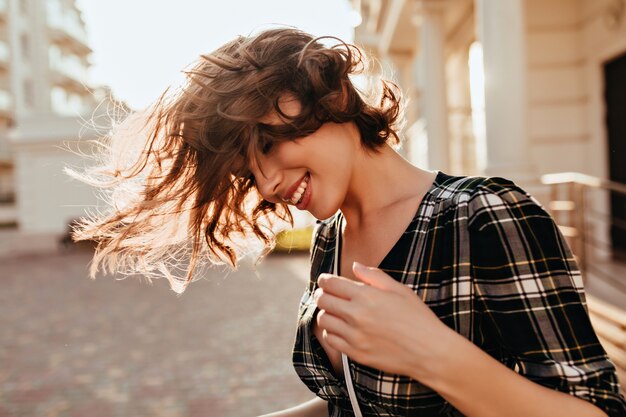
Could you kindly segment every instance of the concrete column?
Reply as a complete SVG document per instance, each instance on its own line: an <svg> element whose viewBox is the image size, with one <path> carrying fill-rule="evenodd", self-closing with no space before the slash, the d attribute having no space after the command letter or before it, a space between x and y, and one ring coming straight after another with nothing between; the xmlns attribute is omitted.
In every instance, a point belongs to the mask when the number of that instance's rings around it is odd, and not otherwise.
<svg viewBox="0 0 626 417"><path fill-rule="evenodd" d="M24 72L24 67L21 61L23 53L21 47L20 39L21 19L19 9L19 4L17 0L7 0L7 38L9 45L11 55L9 64L10 68L10 80L15 112L17 114L23 114L26 109L23 91Z"/></svg>
<svg viewBox="0 0 626 417"><path fill-rule="evenodd" d="M412 104L413 99L410 96L412 92L412 72L413 56L408 54L390 52L381 57L381 63L384 65L385 71L389 71L389 75L392 75L391 79L395 80L404 95L407 95ZM410 159L407 143L402 143L400 147L397 151L406 158ZM408 108L405 111L405 116L409 120L415 120L415 117L411 118L412 115L410 111L416 107L409 104ZM401 135L406 136L406 127L401 133ZM391 73L390 69L395 69Z"/></svg>
<svg viewBox="0 0 626 417"><path fill-rule="evenodd" d="M486 158L486 165L483 169L484 175L507 177L517 182L528 184L536 181L530 160L529 139L527 125L527 63L523 0L476 0L476 17L478 38L483 48L485 80Z"/></svg>
<svg viewBox="0 0 626 417"><path fill-rule="evenodd" d="M419 81L422 94L420 108L426 132L428 145L428 169L440 169L446 173L449 169L448 118L445 81L444 30L443 14L444 10L441 0L435 1L419 1L418 8L419 17L418 22L419 28L418 32L420 49L419 54Z"/></svg>
<svg viewBox="0 0 626 417"><path fill-rule="evenodd" d="M46 114L51 111L50 100L50 92L51 88L49 72L49 59L48 50L50 43L48 39L48 28L46 18L46 11L47 3L43 1L28 1L24 7L19 0L8 0L8 37L11 50L10 68L11 76L11 87L15 105L15 117L18 121L23 116L29 116L33 114ZM22 49L22 35L27 40L28 48L28 54ZM30 85L30 91L26 91L26 82ZM26 94L33 95L27 98Z"/></svg>
<svg viewBox="0 0 626 417"><path fill-rule="evenodd" d="M29 32L32 45L32 57L30 62L32 74L32 80L35 96L35 104L32 110L34 114L46 115L52 111L51 104L51 87L49 53L50 42L48 32L47 12L48 2L31 2L32 9L28 18L32 28Z"/></svg>

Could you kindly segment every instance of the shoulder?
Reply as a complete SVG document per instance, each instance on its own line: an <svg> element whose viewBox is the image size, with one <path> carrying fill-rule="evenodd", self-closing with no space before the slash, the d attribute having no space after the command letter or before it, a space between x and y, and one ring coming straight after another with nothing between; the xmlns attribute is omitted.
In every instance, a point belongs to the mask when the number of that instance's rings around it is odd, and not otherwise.
<svg viewBox="0 0 626 417"><path fill-rule="evenodd" d="M492 224L524 220L528 221L535 218L540 218L551 220L551 217L538 200L511 180L500 177L484 177L472 192L468 201L468 221L470 228L481 230Z"/></svg>
<svg viewBox="0 0 626 417"><path fill-rule="evenodd" d="M490 224L516 219L539 217L550 219L549 214L536 199L512 180L501 177L467 176L452 176L441 173L437 176L436 186L432 192L433 200L438 203L440 212L461 211L467 218L469 227L481 230Z"/></svg>
<svg viewBox="0 0 626 417"><path fill-rule="evenodd" d="M437 176L435 182L435 186L431 193L435 202L450 204L455 203L461 203L468 200L485 178L476 176L453 176L440 172Z"/></svg>
<svg viewBox="0 0 626 417"><path fill-rule="evenodd" d="M473 210L481 203L488 204L498 198L498 195L505 195L510 192L519 192L526 193L510 180L499 177L469 176L453 176L442 173L438 174L434 188L431 193L434 201L446 207L468 207Z"/></svg>
<svg viewBox="0 0 626 417"><path fill-rule="evenodd" d="M468 176L453 176L441 173L437 177L434 195L437 200L463 200L472 199L491 194L503 196L505 199L510 197L509 193L517 193L532 198L528 193L517 185L512 180L500 177Z"/></svg>

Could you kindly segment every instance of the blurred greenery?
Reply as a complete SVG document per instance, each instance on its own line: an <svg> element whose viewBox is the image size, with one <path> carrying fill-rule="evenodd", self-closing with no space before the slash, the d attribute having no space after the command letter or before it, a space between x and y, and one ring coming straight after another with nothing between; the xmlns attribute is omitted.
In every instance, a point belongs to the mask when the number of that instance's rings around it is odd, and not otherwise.
<svg viewBox="0 0 626 417"><path fill-rule="evenodd" d="M304 228L298 228L282 231L277 235L276 242L275 251L291 252L292 251L308 251L310 247L313 230L313 226L309 226Z"/></svg>

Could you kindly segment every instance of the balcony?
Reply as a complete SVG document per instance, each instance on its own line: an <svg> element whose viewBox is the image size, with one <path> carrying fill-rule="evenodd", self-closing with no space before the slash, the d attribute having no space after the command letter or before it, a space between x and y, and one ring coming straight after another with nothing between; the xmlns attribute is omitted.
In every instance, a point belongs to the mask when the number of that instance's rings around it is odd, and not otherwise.
<svg viewBox="0 0 626 417"><path fill-rule="evenodd" d="M626 212L620 209L626 201L626 185L576 173L561 173L543 176L541 181L551 187L551 195L548 207L575 255L582 274L590 317L594 328L606 352L616 365L619 381L626 381L626 260L624 254L626 243Z"/></svg>
<svg viewBox="0 0 626 417"><path fill-rule="evenodd" d="M55 46L51 46L49 52L49 62L50 68L53 78L53 83L68 89L77 89L83 91L84 89L84 84L87 80L88 74L86 65L82 62L80 58L74 55L64 56L61 53L59 48Z"/></svg>
<svg viewBox="0 0 626 417"><path fill-rule="evenodd" d="M53 84L69 90L84 91L84 85L87 80L88 73L87 66L79 56L71 54L64 54L57 45L51 45L48 50L48 61Z"/></svg>
<svg viewBox="0 0 626 417"><path fill-rule="evenodd" d="M8 46L6 42L0 41L0 68L4 69L8 69L10 58L10 51Z"/></svg>
<svg viewBox="0 0 626 417"><path fill-rule="evenodd" d="M1 184L3 184L2 177L3 179L3 169L8 166L12 166L13 162L13 154L8 136L7 131L3 129L0 133L0 202L2 201L4 193L5 187Z"/></svg>
<svg viewBox="0 0 626 417"><path fill-rule="evenodd" d="M9 114L12 112L13 102L13 98L11 94L7 91L3 90L0 90L0 114Z"/></svg>
<svg viewBox="0 0 626 417"><path fill-rule="evenodd" d="M50 96L52 109L56 114L64 116L79 116L87 114L92 110L85 104L84 98L80 95L69 91L60 87L53 87Z"/></svg>
<svg viewBox="0 0 626 417"><path fill-rule="evenodd" d="M47 3L48 8L47 13L47 21L52 40L60 44L67 45L75 52L82 55L92 52L87 43L87 36L85 28L80 19L78 12L71 9L63 8L58 1L51 1Z"/></svg>

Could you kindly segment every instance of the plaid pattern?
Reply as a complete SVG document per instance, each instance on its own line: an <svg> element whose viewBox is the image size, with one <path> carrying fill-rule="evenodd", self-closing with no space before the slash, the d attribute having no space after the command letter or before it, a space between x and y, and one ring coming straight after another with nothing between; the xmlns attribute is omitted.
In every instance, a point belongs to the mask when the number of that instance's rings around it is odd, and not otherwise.
<svg viewBox="0 0 626 417"><path fill-rule="evenodd" d="M599 342L590 322L580 273L570 250L551 217L534 198L510 181L501 178L453 177L439 172L407 229L379 266L396 280L410 286L445 324L471 341L497 360L536 383L570 394L595 404L611 417L626 416L626 401L620 393L615 367ZM293 350L293 365L300 378L313 393L328 401L329 417L353 417L353 413L343 375L336 376L326 353L312 331L312 323L318 310L312 298L319 274L332 271L337 227L343 214L339 213L317 225L311 252L311 278L299 304L298 323ZM350 360L349 365L357 397L364 416L463 416L460 412L430 388L408 377L386 373Z"/></svg>

